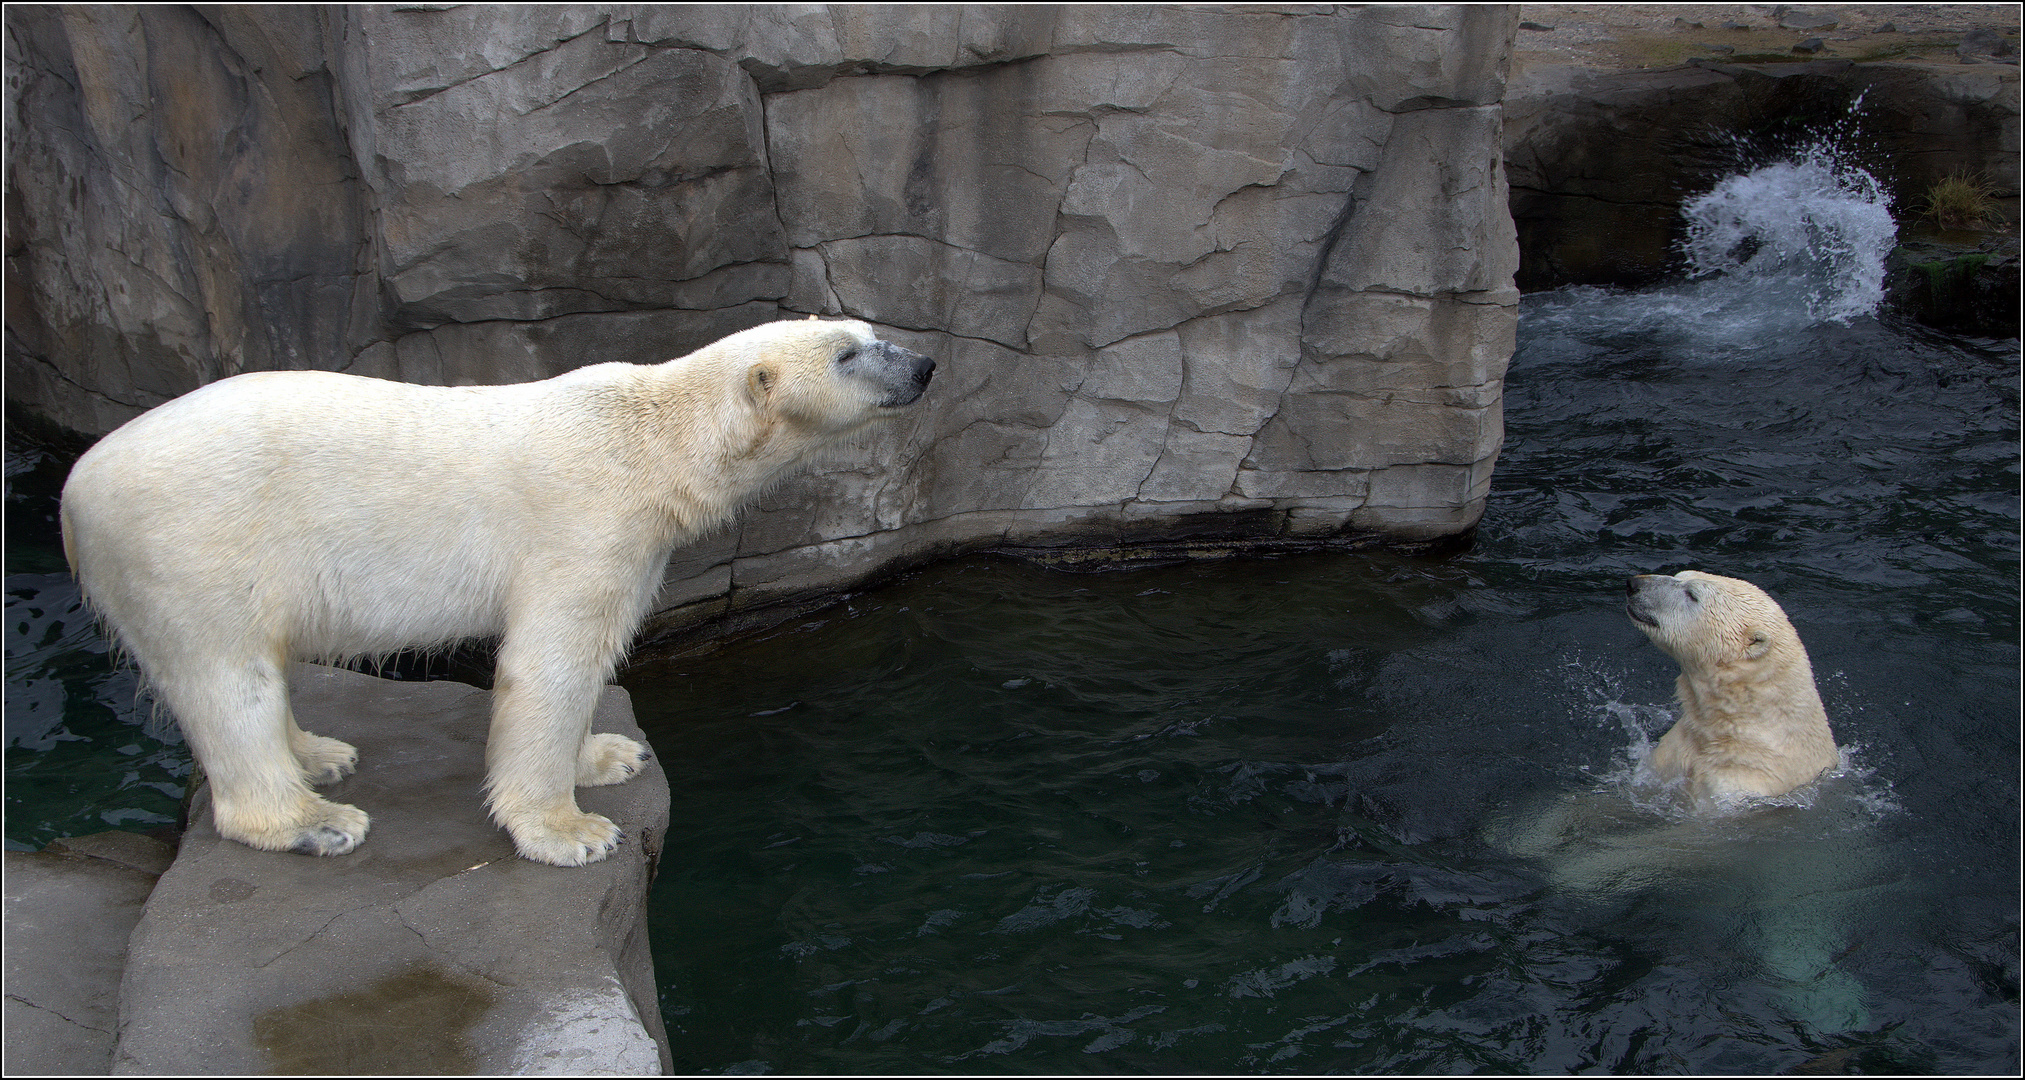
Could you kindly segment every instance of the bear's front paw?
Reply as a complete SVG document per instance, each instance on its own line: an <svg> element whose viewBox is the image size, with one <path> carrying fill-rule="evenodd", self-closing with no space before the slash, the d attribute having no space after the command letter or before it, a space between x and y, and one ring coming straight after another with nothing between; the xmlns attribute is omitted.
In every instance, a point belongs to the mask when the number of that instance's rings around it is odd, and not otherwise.
<svg viewBox="0 0 2025 1080"><path fill-rule="evenodd" d="M621 830L606 817L571 809L547 813L537 823L509 828L521 856L530 860L559 866L572 867L603 860L619 845L623 836Z"/></svg>
<svg viewBox="0 0 2025 1080"><path fill-rule="evenodd" d="M358 755L355 747L336 739L301 732L291 739L291 747L307 782L313 786L321 786L336 782L355 771Z"/></svg>
<svg viewBox="0 0 2025 1080"><path fill-rule="evenodd" d="M578 786L600 786L620 783L631 779L651 756L646 746L634 740L617 734L602 733L590 736L584 743L580 752L576 781Z"/></svg>

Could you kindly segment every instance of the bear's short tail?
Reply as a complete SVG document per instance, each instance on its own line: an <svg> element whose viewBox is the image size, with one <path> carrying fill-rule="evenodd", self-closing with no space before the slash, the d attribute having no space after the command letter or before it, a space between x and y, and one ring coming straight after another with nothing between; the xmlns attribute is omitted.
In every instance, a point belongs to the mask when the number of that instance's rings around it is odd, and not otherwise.
<svg viewBox="0 0 2025 1080"><path fill-rule="evenodd" d="M82 587L82 576L76 551L75 532L70 519L67 505L59 504L59 523L62 546L66 561L72 575Z"/></svg>

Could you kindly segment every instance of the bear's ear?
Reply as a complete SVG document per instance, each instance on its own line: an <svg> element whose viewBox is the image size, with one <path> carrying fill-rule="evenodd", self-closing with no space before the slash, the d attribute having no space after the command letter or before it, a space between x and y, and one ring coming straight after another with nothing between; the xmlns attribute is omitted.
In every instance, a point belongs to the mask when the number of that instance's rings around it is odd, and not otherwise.
<svg viewBox="0 0 2025 1080"><path fill-rule="evenodd" d="M1747 659L1755 660L1763 657L1770 649L1770 637L1765 631L1758 629L1753 629L1748 634L1745 645L1744 654Z"/></svg>
<svg viewBox="0 0 2025 1080"><path fill-rule="evenodd" d="M755 364L748 370L747 385L747 393L755 407L764 407L769 398L770 392L778 376L770 365L764 363Z"/></svg>

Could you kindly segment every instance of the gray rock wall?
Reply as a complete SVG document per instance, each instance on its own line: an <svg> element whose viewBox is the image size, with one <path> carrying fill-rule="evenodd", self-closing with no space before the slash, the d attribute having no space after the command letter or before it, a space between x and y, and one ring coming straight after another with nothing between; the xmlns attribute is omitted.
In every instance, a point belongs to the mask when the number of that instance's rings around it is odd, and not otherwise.
<svg viewBox="0 0 2025 1080"><path fill-rule="evenodd" d="M172 396L244 369L318 367L427 383L499 383L546 377L590 362L662 360L754 323L804 312L861 317L943 364L923 409L831 467L797 479L670 564L662 620L689 623L839 585L903 561L989 544L1092 549L1433 539L1465 532L1480 515L1502 433L1498 400L1515 324L1517 250L1501 157L1502 99L1515 14L1504 6L374 6L310 7L10 7L6 15L9 127L7 397L75 429L99 433Z"/></svg>

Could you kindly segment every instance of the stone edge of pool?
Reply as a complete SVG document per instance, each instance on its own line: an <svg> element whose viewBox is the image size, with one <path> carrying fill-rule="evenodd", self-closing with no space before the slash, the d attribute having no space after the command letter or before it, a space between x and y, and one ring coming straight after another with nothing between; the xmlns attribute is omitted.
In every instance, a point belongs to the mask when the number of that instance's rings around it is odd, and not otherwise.
<svg viewBox="0 0 2025 1080"><path fill-rule="evenodd" d="M137 834L115 832L57 842L44 852L6 852L6 1035L10 1072L87 1074L356 1073L395 1072L662 1074L672 1067L647 938L646 905L668 820L668 783L657 762L624 785L579 790L580 805L620 823L627 840L611 859L565 870L516 858L510 839L487 819L480 794L490 693L458 682L394 682L340 669L297 665L291 701L301 726L351 741L361 749L359 773L323 791L373 814L372 833L355 853L329 860L259 851L218 838L200 788L179 850ZM599 702L593 728L642 738L626 691L614 685Z"/></svg>

